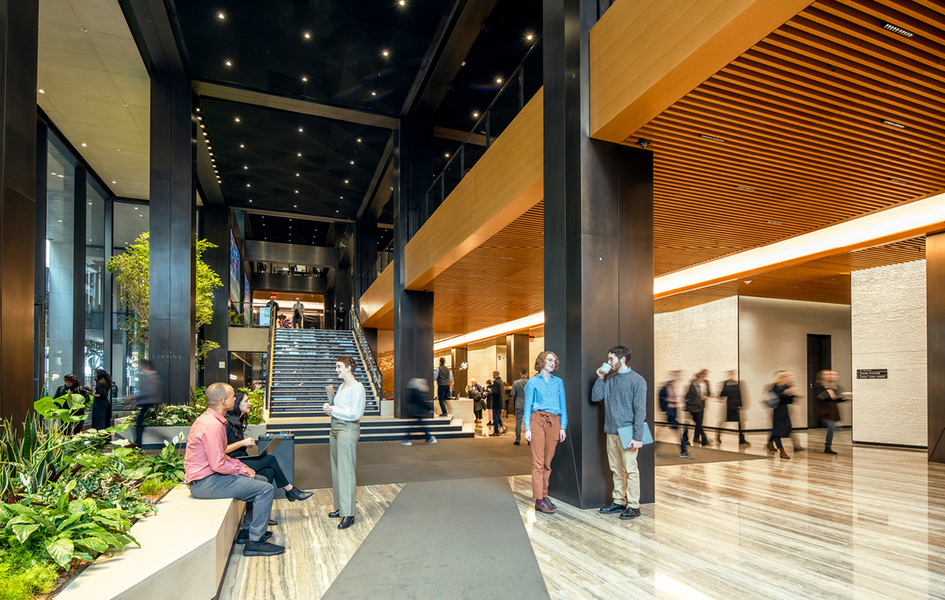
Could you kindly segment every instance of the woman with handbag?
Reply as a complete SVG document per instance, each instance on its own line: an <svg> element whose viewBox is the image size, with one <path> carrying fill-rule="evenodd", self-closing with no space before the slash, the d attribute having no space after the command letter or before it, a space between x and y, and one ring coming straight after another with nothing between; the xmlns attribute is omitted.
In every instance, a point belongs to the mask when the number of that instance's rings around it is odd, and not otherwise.
<svg viewBox="0 0 945 600"><path fill-rule="evenodd" d="M794 374L788 370L778 372L765 400L766 405L773 408L772 425L772 431L766 449L770 452L779 452L781 458L790 459L782 444L782 438L791 436L792 425L788 406L793 403L796 393L794 385Z"/></svg>

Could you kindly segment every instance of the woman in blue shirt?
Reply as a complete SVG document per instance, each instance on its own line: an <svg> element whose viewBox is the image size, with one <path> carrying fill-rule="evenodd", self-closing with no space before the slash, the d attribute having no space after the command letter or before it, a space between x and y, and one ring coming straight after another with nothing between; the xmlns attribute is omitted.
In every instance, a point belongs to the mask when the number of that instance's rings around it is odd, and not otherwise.
<svg viewBox="0 0 945 600"><path fill-rule="evenodd" d="M552 373L561 365L557 357L552 351L544 351L537 356L535 370L540 371L527 382L525 389L525 402L524 413L525 437L530 442L532 457L532 480L536 511L552 515L557 507L548 499L548 484L551 470L550 466L556 449L556 444L566 440L567 412L563 381Z"/></svg>

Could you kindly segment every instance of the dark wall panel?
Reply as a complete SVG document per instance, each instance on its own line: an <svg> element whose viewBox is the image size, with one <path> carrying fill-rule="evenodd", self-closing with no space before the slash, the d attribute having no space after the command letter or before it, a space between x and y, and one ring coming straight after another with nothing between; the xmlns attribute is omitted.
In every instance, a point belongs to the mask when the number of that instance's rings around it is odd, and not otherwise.
<svg viewBox="0 0 945 600"><path fill-rule="evenodd" d="M928 340L927 356L928 382L928 425L929 429L928 452L930 462L945 463L945 232L926 236L927 294L927 318Z"/></svg>

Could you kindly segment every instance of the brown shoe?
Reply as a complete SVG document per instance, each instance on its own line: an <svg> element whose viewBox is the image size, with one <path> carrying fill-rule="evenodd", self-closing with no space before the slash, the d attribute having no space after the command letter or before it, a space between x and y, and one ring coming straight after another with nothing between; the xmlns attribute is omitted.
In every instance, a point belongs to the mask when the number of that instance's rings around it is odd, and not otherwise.
<svg viewBox="0 0 945 600"><path fill-rule="evenodd" d="M770 452L775 452L778 450L777 449L772 441L770 441L766 444L765 449Z"/></svg>
<svg viewBox="0 0 945 600"><path fill-rule="evenodd" d="M543 499L536 500L535 507L536 511L541 512L547 514L554 514L555 510L547 501L544 497Z"/></svg>
<svg viewBox="0 0 945 600"><path fill-rule="evenodd" d="M781 448L780 451L780 457L783 459L789 459L791 458L783 448Z"/></svg>

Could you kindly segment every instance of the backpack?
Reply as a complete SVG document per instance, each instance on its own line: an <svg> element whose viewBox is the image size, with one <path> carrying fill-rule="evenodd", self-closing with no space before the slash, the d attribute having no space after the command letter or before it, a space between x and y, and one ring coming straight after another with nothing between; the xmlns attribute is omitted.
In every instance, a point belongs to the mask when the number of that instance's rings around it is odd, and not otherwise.
<svg viewBox="0 0 945 600"><path fill-rule="evenodd" d="M659 409L665 413L668 409L668 384L667 384L660 388L658 397Z"/></svg>

